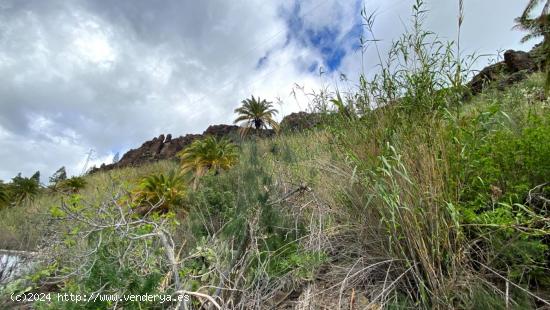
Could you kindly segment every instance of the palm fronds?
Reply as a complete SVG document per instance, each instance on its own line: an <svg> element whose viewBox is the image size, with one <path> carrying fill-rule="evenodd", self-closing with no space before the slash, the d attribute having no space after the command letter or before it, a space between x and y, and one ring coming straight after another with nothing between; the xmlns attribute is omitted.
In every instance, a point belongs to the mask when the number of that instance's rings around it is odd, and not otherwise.
<svg viewBox="0 0 550 310"><path fill-rule="evenodd" d="M186 191L185 180L183 176L172 169L167 175L162 173L154 175L151 175L143 179L139 186L138 197L141 203L146 202L152 205L154 205L162 201L159 207L160 211L167 211L175 207L182 205L183 198L185 197Z"/></svg>
<svg viewBox="0 0 550 310"><path fill-rule="evenodd" d="M12 179L10 186L11 191L13 195L13 200L16 205L19 205L25 202L33 201L35 197L39 194L40 190L40 186L37 180L34 176L30 178L22 177L20 174Z"/></svg>
<svg viewBox="0 0 550 310"><path fill-rule="evenodd" d="M240 123L242 127L241 131L241 135L246 135L252 127L253 128L257 129L255 130L272 128L278 131L279 125L274 119L274 118L278 111L274 109L272 103L260 98L261 97L256 98L253 96L249 99L242 100L242 106L234 110L238 115L234 122L235 124Z"/></svg>
<svg viewBox="0 0 550 310"><path fill-rule="evenodd" d="M67 191L71 193L76 193L80 190L84 188L86 185L86 181L84 177L75 176L65 180L61 182L59 186L62 191Z"/></svg>
<svg viewBox="0 0 550 310"><path fill-rule="evenodd" d="M536 17L531 17L533 11L543 0L530 0L525 9L520 17L516 18L516 24L515 29L520 29L529 33L523 37L521 41L522 43L541 36L544 38L542 47L545 54L545 64L547 73L545 87L546 92L550 91L550 70L548 70L548 66L550 63L550 17L549 13L550 7L550 0L546 0L545 4L540 14Z"/></svg>
<svg viewBox="0 0 550 310"><path fill-rule="evenodd" d="M230 168L237 162L238 158L237 146L225 138L219 139L214 136L209 136L204 139L194 141L193 143L178 154L181 160L181 170L185 173L192 172L195 182L195 186L196 188L198 178L204 175L210 171L214 171L216 174L223 170L226 170Z"/></svg>

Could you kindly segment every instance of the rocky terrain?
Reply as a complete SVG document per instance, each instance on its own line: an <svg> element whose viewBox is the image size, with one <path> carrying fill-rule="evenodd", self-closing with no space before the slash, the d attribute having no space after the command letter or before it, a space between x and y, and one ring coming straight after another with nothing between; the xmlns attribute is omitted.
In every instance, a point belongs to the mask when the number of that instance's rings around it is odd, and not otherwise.
<svg viewBox="0 0 550 310"><path fill-rule="evenodd" d="M488 66L475 75L471 81L467 85L473 95L481 93L485 87L496 81L498 89L502 90L509 86L526 79L529 75L531 73L542 70L544 63L544 58L540 45L536 46L529 52L509 50L504 53L504 60Z"/></svg>
<svg viewBox="0 0 550 310"><path fill-rule="evenodd" d="M176 159L177 153L197 139L200 139L206 136L213 135L219 137L226 137L230 139L236 139L239 135L239 127L234 125L221 125L211 125L201 134L188 134L184 136L173 138L171 134L161 135L143 143L139 148L133 149L124 154L118 162L110 164L102 164L99 168L93 167L88 173L94 173L100 171L106 171L118 168L137 166L150 162L169 159ZM262 130L259 135L264 137L274 135L273 130Z"/></svg>

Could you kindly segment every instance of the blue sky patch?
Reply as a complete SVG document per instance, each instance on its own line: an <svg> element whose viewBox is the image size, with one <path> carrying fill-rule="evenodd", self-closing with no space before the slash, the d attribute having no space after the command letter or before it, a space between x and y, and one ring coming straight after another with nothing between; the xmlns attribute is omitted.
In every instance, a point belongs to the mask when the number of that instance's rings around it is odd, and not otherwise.
<svg viewBox="0 0 550 310"><path fill-rule="evenodd" d="M290 10L282 11L280 13L285 20L288 28L288 32L285 45L286 46L293 40L299 42L302 46L312 48L318 51L322 58L323 64L314 63L309 65L306 69L310 72L317 71L320 66L329 72L337 71L340 68L342 60L346 55L349 50L357 50L360 46L360 37L363 31L360 14L360 1L358 1L356 23L348 32L342 33L343 30L337 26L326 25L321 28L316 28L306 25L302 16L302 9L299 1L296 1Z"/></svg>

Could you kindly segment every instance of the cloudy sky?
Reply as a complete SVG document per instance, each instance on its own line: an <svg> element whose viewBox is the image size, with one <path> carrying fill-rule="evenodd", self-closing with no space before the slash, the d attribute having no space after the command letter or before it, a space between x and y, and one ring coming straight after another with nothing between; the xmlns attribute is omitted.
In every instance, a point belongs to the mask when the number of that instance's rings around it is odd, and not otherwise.
<svg viewBox="0 0 550 310"><path fill-rule="evenodd" d="M357 49L363 31L360 11L362 7L377 14L375 34L383 51L401 32L410 18L411 0L279 0L200 0L0 0L0 179L8 180L20 171L27 176L40 169L44 182L59 166L66 166L70 175L81 173L88 150L94 149L94 163L110 162L116 152L122 153L161 133L183 134L201 132L210 124L230 123L234 117L233 112L242 99L254 94L273 101L279 97L281 104L276 106L283 115L307 107L307 101L295 101L290 94L296 83L309 91L334 84L341 72L353 80L362 69L361 54ZM519 44L522 33L512 30L513 22L527 1L509 0L465 0L465 20L462 36L462 46L465 53L494 54L507 48L528 50L535 42ZM447 40L456 39L458 6L455 0L431 0L426 3L431 12L426 25ZM366 50L364 71L373 72L376 58L373 50Z"/></svg>

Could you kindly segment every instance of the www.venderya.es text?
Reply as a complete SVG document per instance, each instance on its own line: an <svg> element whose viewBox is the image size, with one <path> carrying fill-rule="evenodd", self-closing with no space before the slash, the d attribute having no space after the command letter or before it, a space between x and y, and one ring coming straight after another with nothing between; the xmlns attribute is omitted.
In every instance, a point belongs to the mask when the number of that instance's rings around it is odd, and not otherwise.
<svg viewBox="0 0 550 310"><path fill-rule="evenodd" d="M31 302L40 301L49 302L53 301L78 303L95 302L104 302L108 301L115 302L149 302L158 303L185 302L189 302L189 294L171 296L167 294L144 294L140 295L130 294L100 294L96 293L88 294L58 293L23 293L21 294L12 294L11 297L12 301L19 302Z"/></svg>

